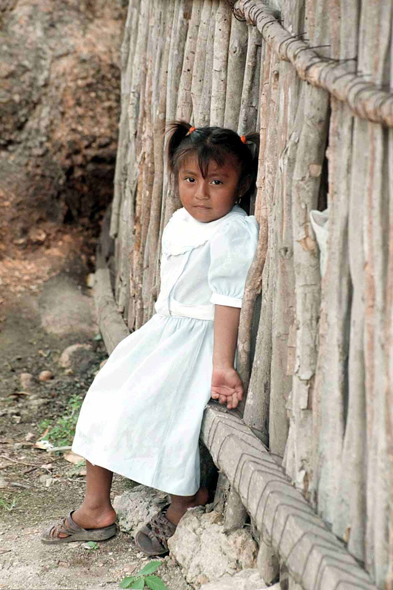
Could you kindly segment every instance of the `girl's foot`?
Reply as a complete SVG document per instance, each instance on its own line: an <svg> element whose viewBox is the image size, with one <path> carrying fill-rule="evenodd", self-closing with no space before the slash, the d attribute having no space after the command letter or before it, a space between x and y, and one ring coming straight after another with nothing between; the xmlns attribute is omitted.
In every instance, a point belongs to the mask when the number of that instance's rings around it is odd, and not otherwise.
<svg viewBox="0 0 393 590"><path fill-rule="evenodd" d="M186 497L176 496L171 496L172 502L168 508L165 515L166 517L172 524L177 525L182 517L186 512L188 508L205 505L208 501L209 493L206 487L200 487L196 494L193 496Z"/></svg>
<svg viewBox="0 0 393 590"><path fill-rule="evenodd" d="M167 541L173 535L180 520L188 508L204 505L208 502L209 495L208 491L205 487L201 487L194 496L179 496L171 495L172 502L170 506L165 507L138 531L135 538L136 545L146 554L150 556L157 555L165 555L168 551L168 546Z"/></svg>
<svg viewBox="0 0 393 590"><path fill-rule="evenodd" d="M81 507L72 513L72 520L80 527L87 530L94 529L99 529L107 527L115 523L116 519L116 513L112 507L105 510L101 509L88 509L82 505ZM66 538L68 535L60 531L56 534L58 538Z"/></svg>
<svg viewBox="0 0 393 590"><path fill-rule="evenodd" d="M94 509L89 509L82 506L74 512L72 516L74 521L83 528L88 529L101 528L112 525L116 520L116 514L115 510L111 507L104 510L102 508Z"/></svg>
<svg viewBox="0 0 393 590"><path fill-rule="evenodd" d="M46 544L56 544L83 541L101 541L109 539L117 534L117 525L113 522L112 524L100 527L96 526L89 528L85 528L76 523L73 517L74 512L71 512L68 516L63 518L43 533L41 537L41 541Z"/></svg>

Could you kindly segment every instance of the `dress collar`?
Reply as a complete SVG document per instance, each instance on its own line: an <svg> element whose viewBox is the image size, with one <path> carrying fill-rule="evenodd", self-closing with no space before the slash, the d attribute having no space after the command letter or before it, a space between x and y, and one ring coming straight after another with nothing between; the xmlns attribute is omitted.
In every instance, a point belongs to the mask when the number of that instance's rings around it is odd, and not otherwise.
<svg viewBox="0 0 393 590"><path fill-rule="evenodd" d="M217 230L226 220L235 215L247 216L246 212L236 204L232 209L224 216L217 220L205 223L197 220L183 207L175 212L172 216L164 231L162 248L165 255L178 255L189 251L203 244L210 239Z"/></svg>

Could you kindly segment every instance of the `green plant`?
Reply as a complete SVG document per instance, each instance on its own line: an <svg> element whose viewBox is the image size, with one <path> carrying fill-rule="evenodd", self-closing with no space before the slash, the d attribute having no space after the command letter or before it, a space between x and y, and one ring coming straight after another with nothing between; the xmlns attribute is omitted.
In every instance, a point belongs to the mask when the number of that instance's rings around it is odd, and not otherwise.
<svg viewBox="0 0 393 590"><path fill-rule="evenodd" d="M48 419L43 419L38 425L38 429L41 435L42 434L50 427L51 421Z"/></svg>
<svg viewBox="0 0 393 590"><path fill-rule="evenodd" d="M10 504L8 504L6 500L0 495L0 506L10 512L11 511L13 510L17 503L16 497L12 499Z"/></svg>
<svg viewBox="0 0 393 590"><path fill-rule="evenodd" d="M90 550L97 550L99 547L98 543L91 541L90 541L86 543L86 548Z"/></svg>
<svg viewBox="0 0 393 590"><path fill-rule="evenodd" d="M51 423L49 420L45 420L40 423L39 427L42 433L49 428L49 431L47 432L46 439L54 443L58 446L66 446L72 442L75 432L76 425L83 400L79 394L74 394L70 399L66 411L62 416L58 417L55 423L51 427Z"/></svg>
<svg viewBox="0 0 393 590"><path fill-rule="evenodd" d="M132 576L124 578L120 583L120 587L124 589L142 590L146 585L152 590L167 590L165 585L159 576L152 575L158 568L162 562L158 561L150 561L136 574Z"/></svg>

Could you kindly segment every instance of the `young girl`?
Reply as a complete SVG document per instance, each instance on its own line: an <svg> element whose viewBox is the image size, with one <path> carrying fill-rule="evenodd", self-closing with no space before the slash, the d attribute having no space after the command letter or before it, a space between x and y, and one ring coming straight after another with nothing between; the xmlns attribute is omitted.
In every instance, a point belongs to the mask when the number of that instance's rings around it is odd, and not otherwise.
<svg viewBox="0 0 393 590"><path fill-rule="evenodd" d="M247 273L257 247L258 227L255 217L248 215L236 202L246 203L255 186L258 138L256 134L240 136L232 130L215 127L195 128L184 122L174 122L170 127L168 158L183 208L175 212L162 233L161 289L152 318L143 326L120 342L94 380L83 404L72 449L76 453L86 458L87 470L86 494L82 506L44 533L42 542L59 543L86 540L104 540L116 534L116 514L110 502L110 491L113 472L170 494L171 502L136 534L136 543L148 556L167 553L167 540L188 508L208 503L208 491L200 486L198 441L204 410L210 397L235 409L243 394L241 381L234 364L240 311Z"/></svg>

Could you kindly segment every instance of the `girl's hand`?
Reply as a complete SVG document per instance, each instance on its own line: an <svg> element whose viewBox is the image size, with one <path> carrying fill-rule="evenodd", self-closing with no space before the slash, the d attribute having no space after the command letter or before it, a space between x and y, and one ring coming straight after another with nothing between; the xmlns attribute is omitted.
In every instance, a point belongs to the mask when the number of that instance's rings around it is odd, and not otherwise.
<svg viewBox="0 0 393 590"><path fill-rule="evenodd" d="M213 368L211 393L211 397L218 400L220 404L227 404L228 409L236 408L239 402L243 397L243 388L241 380L236 370L232 367L226 368Z"/></svg>

